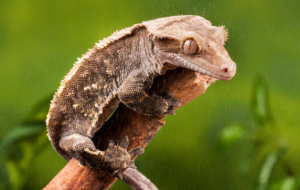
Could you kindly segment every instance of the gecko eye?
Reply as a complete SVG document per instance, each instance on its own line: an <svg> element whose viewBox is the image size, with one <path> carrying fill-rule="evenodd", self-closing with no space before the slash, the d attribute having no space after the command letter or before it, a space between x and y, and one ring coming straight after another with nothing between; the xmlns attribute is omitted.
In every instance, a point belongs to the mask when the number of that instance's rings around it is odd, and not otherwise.
<svg viewBox="0 0 300 190"><path fill-rule="evenodd" d="M194 55L200 52L199 49L200 49L197 43L194 39L188 39L184 41L183 46L183 52L186 54Z"/></svg>

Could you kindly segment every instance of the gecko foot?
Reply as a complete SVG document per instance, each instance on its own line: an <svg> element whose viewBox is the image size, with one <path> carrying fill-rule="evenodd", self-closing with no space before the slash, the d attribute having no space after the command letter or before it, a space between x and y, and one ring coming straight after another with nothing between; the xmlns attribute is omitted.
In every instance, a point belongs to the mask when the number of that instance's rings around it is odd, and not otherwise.
<svg viewBox="0 0 300 190"><path fill-rule="evenodd" d="M169 92L164 92L166 93L162 94L162 98L168 103L168 108L164 114L168 114L175 115L175 112L174 107L178 107L182 105L181 104L177 99L173 98L173 94Z"/></svg>
<svg viewBox="0 0 300 190"><path fill-rule="evenodd" d="M122 170L130 167L136 169L136 167L132 158L136 156L144 153L144 149L140 147L136 147L131 150L127 152L127 148L129 143L129 140L127 136L124 136L119 139L116 146L115 141L111 140L109 142L108 147L104 153L105 170L109 172L112 176L117 177L118 177L120 180L122 176L121 173Z"/></svg>

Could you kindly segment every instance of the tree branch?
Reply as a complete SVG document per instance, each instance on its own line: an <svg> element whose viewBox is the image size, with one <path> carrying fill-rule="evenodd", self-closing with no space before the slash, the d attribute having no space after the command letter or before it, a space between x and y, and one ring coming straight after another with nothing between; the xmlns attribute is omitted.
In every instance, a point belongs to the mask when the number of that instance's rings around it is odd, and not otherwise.
<svg viewBox="0 0 300 190"><path fill-rule="evenodd" d="M141 173L138 170L130 168L127 168L122 174L122 181L124 182L132 188L132 189L137 190L158 190L158 188L147 178Z"/></svg>
<svg viewBox="0 0 300 190"><path fill-rule="evenodd" d="M131 110L122 104L118 108L111 118L107 121L97 133L93 139L96 145L101 140L99 148L101 150L105 150L108 142L111 138L116 141L121 137L127 135L129 139L130 143L128 147L128 150L138 146L145 148L159 130L165 123L162 119L167 116L147 116L139 114ZM215 80L210 77L201 75L196 72L180 68L168 72L165 75L157 77L154 82L153 89L157 94L161 94L164 92L170 92L184 105L193 100L205 92L205 91ZM60 189L64 190L71 189L107 189L117 180L106 172L102 170L79 166L78 161L73 159L52 179L52 181L44 188L48 190L53 189ZM122 174L125 178L130 174L126 172Z"/></svg>

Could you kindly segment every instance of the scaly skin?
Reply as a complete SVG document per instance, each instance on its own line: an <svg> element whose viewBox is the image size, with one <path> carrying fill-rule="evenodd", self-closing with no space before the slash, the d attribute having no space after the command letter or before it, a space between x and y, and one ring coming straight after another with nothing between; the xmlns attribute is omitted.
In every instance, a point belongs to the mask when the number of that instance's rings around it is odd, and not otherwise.
<svg viewBox="0 0 300 190"><path fill-rule="evenodd" d="M103 40L90 50L77 62L62 82L52 102L47 119L48 136L55 150L68 160L75 158L84 166L103 169L114 175L119 175L119 171L128 167L135 167L131 158L144 152L141 148L137 147L127 153L128 139L125 137L119 140L117 146L111 141L106 151L101 151L97 149L91 140L96 132L100 129L106 119L120 102L139 113L148 115L175 114L174 107L179 107L180 103L167 92L161 95L152 94L148 92L152 85L153 79L159 75L163 75L167 70L184 67L221 80L229 80L234 76L236 69L235 63L231 59L223 46L227 37L227 32L221 27L213 27L210 22L201 17L189 15L190 16L178 16L162 18L141 23L120 31Z"/></svg>

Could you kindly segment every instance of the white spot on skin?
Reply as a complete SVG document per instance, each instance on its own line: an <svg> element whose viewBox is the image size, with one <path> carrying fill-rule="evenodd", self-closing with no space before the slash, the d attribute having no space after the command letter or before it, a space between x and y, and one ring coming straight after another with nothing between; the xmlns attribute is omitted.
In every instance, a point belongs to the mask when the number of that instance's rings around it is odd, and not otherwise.
<svg viewBox="0 0 300 190"><path fill-rule="evenodd" d="M84 86L84 91L90 90L92 88L90 86L86 86L85 88Z"/></svg>
<svg viewBox="0 0 300 190"><path fill-rule="evenodd" d="M121 56L122 55L120 50L117 50L118 56L120 60Z"/></svg>
<svg viewBox="0 0 300 190"><path fill-rule="evenodd" d="M78 104L74 104L73 107L76 109L78 106Z"/></svg>
<svg viewBox="0 0 300 190"><path fill-rule="evenodd" d="M92 88L97 89L98 88L96 84L92 84Z"/></svg>
<svg viewBox="0 0 300 190"><path fill-rule="evenodd" d="M109 64L109 60L107 58L106 60L105 58L104 63L108 65Z"/></svg>
<svg viewBox="0 0 300 190"><path fill-rule="evenodd" d="M82 77L87 77L88 76L88 72L85 72L80 75Z"/></svg>
<svg viewBox="0 0 300 190"><path fill-rule="evenodd" d="M110 75L112 74L112 70L109 70L107 67L106 73Z"/></svg>
<svg viewBox="0 0 300 190"><path fill-rule="evenodd" d="M74 96L76 94L74 93L76 92L72 91L68 93L67 96L70 97Z"/></svg>
<svg viewBox="0 0 300 190"><path fill-rule="evenodd" d="M96 102L95 104L95 107L98 108L99 108L99 106Z"/></svg>
<svg viewBox="0 0 300 190"><path fill-rule="evenodd" d="M87 147L84 151L90 154L95 155L104 155L104 153L102 151L98 150L95 151L89 150Z"/></svg>
<svg viewBox="0 0 300 190"><path fill-rule="evenodd" d="M51 115L47 114L46 124L48 127L49 119L50 121L50 116Z"/></svg>

